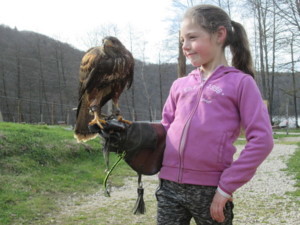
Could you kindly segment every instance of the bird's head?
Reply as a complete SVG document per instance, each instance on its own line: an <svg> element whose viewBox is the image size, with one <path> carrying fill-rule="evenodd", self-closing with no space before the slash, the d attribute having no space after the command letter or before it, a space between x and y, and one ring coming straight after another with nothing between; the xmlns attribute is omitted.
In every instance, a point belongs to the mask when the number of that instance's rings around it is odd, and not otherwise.
<svg viewBox="0 0 300 225"><path fill-rule="evenodd" d="M123 45L116 37L110 36L106 36L108 37L103 38L102 42L103 44L103 49L106 55L112 57L114 57L124 50L125 47Z"/></svg>
<svg viewBox="0 0 300 225"><path fill-rule="evenodd" d="M108 36L104 38L103 37L102 43L104 47L108 47L119 48L123 46L123 45L119 40L118 38L112 36Z"/></svg>

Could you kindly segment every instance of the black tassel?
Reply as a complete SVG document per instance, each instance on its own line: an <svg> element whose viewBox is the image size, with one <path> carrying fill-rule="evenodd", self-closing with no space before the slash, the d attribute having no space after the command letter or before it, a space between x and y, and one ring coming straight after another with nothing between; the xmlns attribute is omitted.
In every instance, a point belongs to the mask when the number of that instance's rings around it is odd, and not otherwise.
<svg viewBox="0 0 300 225"><path fill-rule="evenodd" d="M143 200L144 189L142 188L138 188L137 190L138 194L138 198L136 202L135 206L133 210L133 212L135 215L144 214L146 210L145 207L144 198Z"/></svg>
<svg viewBox="0 0 300 225"><path fill-rule="evenodd" d="M138 196L136 203L134 207L133 212L135 215L142 214L144 214L146 210L143 196L144 194L144 190L141 180L141 174L138 174L139 178L138 176L138 186L137 190Z"/></svg>

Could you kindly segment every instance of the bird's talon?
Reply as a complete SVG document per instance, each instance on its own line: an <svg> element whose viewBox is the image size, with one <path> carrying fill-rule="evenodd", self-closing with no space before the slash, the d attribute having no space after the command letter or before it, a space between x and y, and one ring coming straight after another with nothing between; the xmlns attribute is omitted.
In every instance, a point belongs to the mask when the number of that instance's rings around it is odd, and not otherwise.
<svg viewBox="0 0 300 225"><path fill-rule="evenodd" d="M120 123L121 122L128 124L132 124L132 122L128 120L123 119L122 116L118 116L117 119Z"/></svg>
<svg viewBox="0 0 300 225"><path fill-rule="evenodd" d="M96 124L101 128L99 129L104 129L103 125L101 124L105 124L104 125L108 123L104 120L98 119L94 119L88 124L91 126L95 124Z"/></svg>

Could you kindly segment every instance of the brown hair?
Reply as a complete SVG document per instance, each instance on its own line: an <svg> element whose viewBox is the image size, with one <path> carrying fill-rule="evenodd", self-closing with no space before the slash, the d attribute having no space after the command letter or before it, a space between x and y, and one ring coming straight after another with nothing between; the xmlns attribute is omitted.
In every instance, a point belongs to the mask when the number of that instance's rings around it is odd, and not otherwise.
<svg viewBox="0 0 300 225"><path fill-rule="evenodd" d="M219 26L224 26L227 31L227 36L223 48L229 45L232 56L232 65L238 69L254 77L254 73L252 60L251 53L249 48L249 44L246 32L242 25L238 23L231 20L227 13L220 8L212 5L198 5L188 9L183 18L190 18L193 20L207 31L212 34L218 31Z"/></svg>

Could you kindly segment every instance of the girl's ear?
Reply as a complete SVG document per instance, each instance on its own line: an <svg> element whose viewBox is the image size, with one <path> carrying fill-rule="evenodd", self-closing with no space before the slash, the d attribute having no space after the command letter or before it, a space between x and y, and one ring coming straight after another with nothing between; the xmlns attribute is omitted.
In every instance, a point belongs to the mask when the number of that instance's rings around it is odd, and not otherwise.
<svg viewBox="0 0 300 225"><path fill-rule="evenodd" d="M227 35L227 31L225 27L224 26L220 26L217 31L217 41L218 43L223 44L225 42Z"/></svg>

